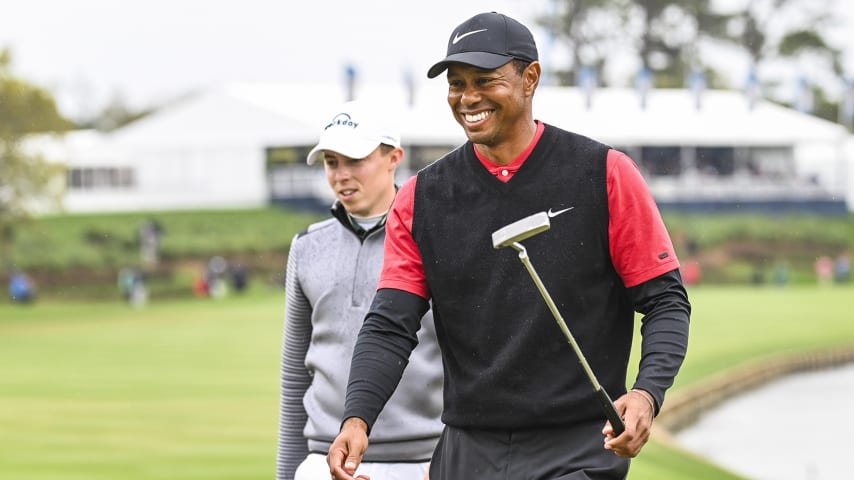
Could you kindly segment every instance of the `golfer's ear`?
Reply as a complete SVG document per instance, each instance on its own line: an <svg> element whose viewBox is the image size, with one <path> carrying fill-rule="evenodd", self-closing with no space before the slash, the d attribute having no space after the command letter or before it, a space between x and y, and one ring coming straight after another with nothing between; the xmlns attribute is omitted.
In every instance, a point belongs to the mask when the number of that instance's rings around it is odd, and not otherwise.
<svg viewBox="0 0 854 480"><path fill-rule="evenodd" d="M404 157L404 151L402 147L397 147L393 149L390 155L390 165L392 169L397 168L401 163Z"/></svg>
<svg viewBox="0 0 854 480"><path fill-rule="evenodd" d="M532 61L525 69L522 74L523 78L523 86L526 96L532 96L538 85L541 74L541 64L537 61Z"/></svg>

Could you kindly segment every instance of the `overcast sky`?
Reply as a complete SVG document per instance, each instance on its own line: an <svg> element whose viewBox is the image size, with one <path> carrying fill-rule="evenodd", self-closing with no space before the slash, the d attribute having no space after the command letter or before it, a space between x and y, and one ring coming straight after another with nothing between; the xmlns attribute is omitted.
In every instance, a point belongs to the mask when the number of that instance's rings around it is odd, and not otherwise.
<svg viewBox="0 0 854 480"><path fill-rule="evenodd" d="M50 89L57 97L64 113L74 116L90 114L100 109L110 96L119 95L133 107L154 105L200 88L232 81L343 81L345 65L352 63L357 69L361 82L399 82L409 69L418 81L426 81L426 68L443 57L448 36L457 24L476 13L493 10L510 15L532 27L544 60L549 54L549 43L544 32L534 26L533 18L548 11L550 0L435 0L412 2L404 0L236 0L158 0L136 1L102 0L0 0L0 46L12 47L14 71L20 76ZM849 71L854 71L854 38L849 24L847 36L835 31L835 38L847 42ZM836 3L840 18L854 20L854 3L850 0L825 0Z"/></svg>

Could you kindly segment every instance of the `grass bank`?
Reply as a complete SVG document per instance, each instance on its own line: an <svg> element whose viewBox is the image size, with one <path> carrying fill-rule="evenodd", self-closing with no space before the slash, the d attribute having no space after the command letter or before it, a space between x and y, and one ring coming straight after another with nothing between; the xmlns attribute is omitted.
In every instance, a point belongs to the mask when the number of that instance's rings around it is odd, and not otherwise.
<svg viewBox="0 0 854 480"><path fill-rule="evenodd" d="M93 270L138 265L140 261L140 229L146 222L156 221L163 230L160 257L166 263L184 259L207 259L215 255L249 255L273 252L286 253L293 236L319 217L310 214L281 208L266 208L246 210L179 211L108 214L83 214L52 216L34 219L16 226L14 246L10 254L16 266L25 269L60 271L78 269Z"/></svg>
<svg viewBox="0 0 854 480"><path fill-rule="evenodd" d="M271 478L274 472L278 395L278 371L284 292L256 287L246 295L219 300L201 299L157 301L138 311L118 302L80 303L39 303L29 306L0 305L0 364L7 366L0 377L0 470L4 477L32 480L77 479L97 480L218 479L225 480ZM688 357L673 394L728 369L762 357L854 343L854 325L848 313L854 305L854 289L849 287L749 288L702 287L690 291L695 310ZM740 478L670 444L653 439L633 466L630 480L736 479Z"/></svg>
<svg viewBox="0 0 854 480"><path fill-rule="evenodd" d="M711 214L680 214L670 213L663 216L676 246L678 255L683 264L690 260L696 261L702 268L702 283L729 284L775 283L778 278L785 278L786 284L811 284L816 282L815 263L818 257L825 256L834 259L841 255L851 256L854 251L854 215L830 216L807 215Z"/></svg>
<svg viewBox="0 0 854 480"><path fill-rule="evenodd" d="M5 288L10 269L24 269L35 278L43 298L65 301L72 299L116 299L119 294L116 285L119 269L141 265L139 229L144 223L153 220L162 226L161 264L147 272L152 295L160 297L189 297L193 279L203 271L209 259L217 255L247 268L253 281L276 283L281 279L291 239L310 223L324 216L273 207L265 209L53 216L22 223L15 227L12 248L0 246L0 280ZM771 284L775 271L785 267L789 284L809 284L817 282L813 267L816 258L854 252L854 216L825 217L792 215L773 216L721 214L683 215L665 213L665 221L672 235L682 262L695 261L702 267L702 283L707 284L749 284L759 279Z"/></svg>
<svg viewBox="0 0 854 480"><path fill-rule="evenodd" d="M38 287L40 297L48 301L91 300L112 300L121 297L116 283L122 268L139 268L145 271L148 287L154 297L190 297L194 279L204 273L209 260L218 255L231 264L243 266L249 273L250 281L268 284L281 283L291 239L310 223L319 219L320 215L279 208L246 210L149 212L144 213L72 215L45 217L19 224L14 230L14 242L10 248L0 249L0 279L5 287L11 269L23 270L33 277ZM162 229L159 263L154 267L142 264L140 229L145 223L155 221ZM5 294L0 302L7 301Z"/></svg>

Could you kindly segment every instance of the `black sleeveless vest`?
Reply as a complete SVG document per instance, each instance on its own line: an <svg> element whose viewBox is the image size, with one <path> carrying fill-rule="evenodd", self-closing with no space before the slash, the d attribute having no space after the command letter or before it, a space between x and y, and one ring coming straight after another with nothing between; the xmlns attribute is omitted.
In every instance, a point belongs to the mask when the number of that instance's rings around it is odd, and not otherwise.
<svg viewBox="0 0 854 480"><path fill-rule="evenodd" d="M458 427L519 428L565 424L603 417L589 380L515 250L511 248L493 249L491 232L533 213L569 209L550 218L552 228L523 242L530 258L600 382L614 398L623 393L635 317L625 287L613 267L609 251L606 160L609 147L588 138L546 125L543 135L524 164L508 183L502 182L482 167L470 141L419 172L416 184L412 233L422 257L445 367L445 423Z"/></svg>

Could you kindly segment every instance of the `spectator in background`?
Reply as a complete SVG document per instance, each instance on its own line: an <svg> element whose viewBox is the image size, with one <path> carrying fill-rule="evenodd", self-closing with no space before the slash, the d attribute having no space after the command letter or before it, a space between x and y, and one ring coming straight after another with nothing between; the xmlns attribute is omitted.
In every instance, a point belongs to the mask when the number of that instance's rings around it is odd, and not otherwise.
<svg viewBox="0 0 854 480"><path fill-rule="evenodd" d="M229 269L232 287L236 293L241 293L245 291L248 286L248 272L246 267L239 263L233 263Z"/></svg>
<svg viewBox="0 0 854 480"><path fill-rule="evenodd" d="M817 280L820 285L827 285L832 283L834 266L833 261L829 256L820 256L816 259L814 267Z"/></svg>
<svg viewBox="0 0 854 480"><path fill-rule="evenodd" d="M202 270L198 271L193 279L192 288L193 294L197 297L209 297L209 289L207 281L207 276L206 271Z"/></svg>
<svg viewBox="0 0 854 480"><path fill-rule="evenodd" d="M837 283L846 283L850 280L851 274L850 258L847 253L843 253L838 256L835 262L834 267L834 278Z"/></svg>
<svg viewBox="0 0 854 480"><path fill-rule="evenodd" d="M206 278L208 294L214 298L223 298L227 293L228 288L224 278L228 268L228 264L224 258L220 256L214 256L208 262L206 274Z"/></svg>
<svg viewBox="0 0 854 480"><path fill-rule="evenodd" d="M137 268L124 268L119 271L118 280L118 286L123 298L131 305L137 307L143 306L147 303L148 297L148 293L143 272Z"/></svg>
<svg viewBox="0 0 854 480"><path fill-rule="evenodd" d="M159 253L161 241L164 232L163 228L156 219L150 219L142 224L139 231L141 254L141 261L143 266L156 266L159 261Z"/></svg>
<svg viewBox="0 0 854 480"><path fill-rule="evenodd" d="M147 304L149 296L144 274L141 270L137 270L130 296L130 304L137 308L141 308Z"/></svg>
<svg viewBox="0 0 854 480"><path fill-rule="evenodd" d="M788 284L790 277L791 273L791 269L790 265L788 261L784 259L780 259L775 263L774 270L774 280L776 285L782 287Z"/></svg>
<svg viewBox="0 0 854 480"><path fill-rule="evenodd" d="M36 296L36 288L34 283L30 277L21 271L16 271L10 278L8 290L11 301L18 303L29 303L34 301Z"/></svg>
<svg viewBox="0 0 854 480"><path fill-rule="evenodd" d="M118 274L117 285L123 299L130 302L131 293L133 290L133 286L136 280L136 273L134 269L130 268L122 268Z"/></svg>
<svg viewBox="0 0 854 480"><path fill-rule="evenodd" d="M684 285L695 285L699 284L702 278L702 267L699 261L694 258L688 258L680 269Z"/></svg>

